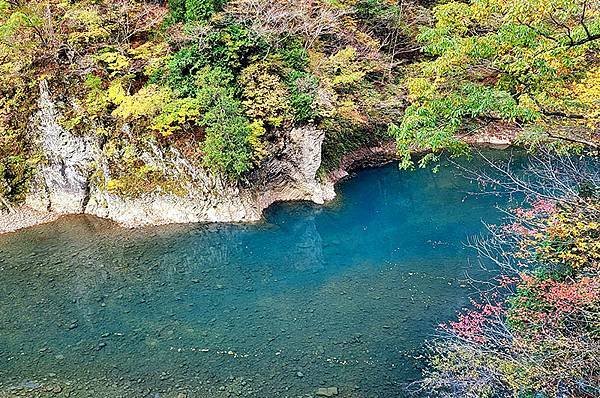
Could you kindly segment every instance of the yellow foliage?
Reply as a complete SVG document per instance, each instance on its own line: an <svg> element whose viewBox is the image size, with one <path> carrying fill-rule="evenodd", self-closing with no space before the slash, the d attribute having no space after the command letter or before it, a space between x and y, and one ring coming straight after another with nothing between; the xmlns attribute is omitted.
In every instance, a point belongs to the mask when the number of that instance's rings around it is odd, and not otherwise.
<svg viewBox="0 0 600 398"><path fill-rule="evenodd" d="M185 98L173 100L165 104L160 114L153 119L151 123L150 128L163 136L167 137L182 130L183 127L190 123L194 123L200 117L201 109L199 101L194 98Z"/></svg>
<svg viewBox="0 0 600 398"><path fill-rule="evenodd" d="M408 90L408 99L412 102L417 102L423 99L432 98L435 93L436 88L434 84L432 84L430 80L426 78L421 78L418 77L414 78L408 78L406 83Z"/></svg>
<svg viewBox="0 0 600 398"><path fill-rule="evenodd" d="M600 236L600 222L589 218L583 213L563 211L546 220L546 229L524 241L525 247L534 247L536 256L550 262L564 264L576 269L590 268L595 269L600 269L600 240L596 237Z"/></svg>
<svg viewBox="0 0 600 398"><path fill-rule="evenodd" d="M110 85L107 92L107 96L108 100L114 104L118 105L122 103L127 95L122 83L121 80L114 80Z"/></svg>
<svg viewBox="0 0 600 398"><path fill-rule="evenodd" d="M105 27L105 22L97 10L88 4L74 3L68 1L64 1L59 5L65 10L62 19L63 22L71 27L71 30L67 37L68 43L82 45L100 41L110 37L110 31Z"/></svg>
<svg viewBox="0 0 600 398"><path fill-rule="evenodd" d="M334 54L328 59L325 66L332 77L332 83L334 87L339 86L349 86L362 81L365 76L368 69L365 64L358 59L356 49L353 47L348 46Z"/></svg>
<svg viewBox="0 0 600 398"><path fill-rule="evenodd" d="M169 45L165 42L148 42L129 50L129 54L136 60L141 60L145 62L144 73L146 76L150 76L155 72L161 69L166 64L167 58L170 52Z"/></svg>
<svg viewBox="0 0 600 398"><path fill-rule="evenodd" d="M129 68L130 64L128 58L116 51L110 50L99 54L94 58L107 66L105 67L111 72L111 76L114 76L121 72L125 71Z"/></svg>
<svg viewBox="0 0 600 398"><path fill-rule="evenodd" d="M281 80L277 73L278 66L272 61L262 61L251 65L242 71L239 79L240 83L243 87L243 104L246 109L246 113L250 119L266 121L272 127L282 127L289 126L292 120L292 113L289 104L289 92L286 86Z"/></svg>
<svg viewBox="0 0 600 398"><path fill-rule="evenodd" d="M248 125L249 131L248 141L253 149L253 153L256 160L260 161L268 155L265 145L261 138L266 133L266 129L264 128L264 124L262 120L256 120Z"/></svg>
<svg viewBox="0 0 600 398"><path fill-rule="evenodd" d="M150 165L144 164L130 169L127 173L115 178L110 178L106 183L106 189L110 192L118 194L127 197L139 197L145 194L155 192L159 192L182 196L187 193L181 181L176 180L171 177L166 175L161 171Z"/></svg>
<svg viewBox="0 0 600 398"><path fill-rule="evenodd" d="M586 72L584 79L574 85L573 92L590 117L592 123L589 127L591 128L596 127L592 124L599 122L600 116L600 65Z"/></svg>
<svg viewBox="0 0 600 398"><path fill-rule="evenodd" d="M111 94L112 85L109 91L109 96L113 103L120 105L112 112L113 116L129 121L141 118L150 118L159 114L163 108L172 98L172 93L169 88L152 84L143 88L133 95L125 95L121 85L117 84L113 94Z"/></svg>

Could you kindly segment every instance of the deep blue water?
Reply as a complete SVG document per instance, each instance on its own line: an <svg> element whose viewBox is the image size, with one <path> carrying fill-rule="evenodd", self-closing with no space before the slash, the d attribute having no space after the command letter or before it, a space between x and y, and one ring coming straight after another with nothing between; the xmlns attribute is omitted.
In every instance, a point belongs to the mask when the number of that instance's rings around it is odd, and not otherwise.
<svg viewBox="0 0 600 398"><path fill-rule="evenodd" d="M468 195L479 188L446 165L437 174L428 169L401 173L395 164L362 172L338 186L339 199L324 207L307 204L278 204L267 212L264 223L253 225L207 225L173 226L127 230L106 221L88 217L73 217L0 237L0 396L149 397L311 397L319 387L339 387L339 397L403 397L405 386L420 375L422 343L435 332L435 325L452 317L466 303L472 291L464 281L467 271L472 277L488 278L464 244L468 237L483 232L482 220L495 223L502 216L495 206L499 197Z"/></svg>

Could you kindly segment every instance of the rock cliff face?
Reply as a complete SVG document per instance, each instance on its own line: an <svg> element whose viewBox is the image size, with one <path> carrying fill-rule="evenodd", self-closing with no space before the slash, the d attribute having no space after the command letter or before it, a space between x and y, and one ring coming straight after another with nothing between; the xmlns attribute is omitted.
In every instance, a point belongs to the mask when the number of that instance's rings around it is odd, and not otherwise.
<svg viewBox="0 0 600 398"><path fill-rule="evenodd" d="M64 130L58 122L59 114L54 103L51 98L46 81L41 81L40 86L40 97L38 102L39 110L32 123L32 134L46 160L45 164L40 168L35 176L31 192L27 200L27 204L37 210L45 210L58 213L79 213L84 209L89 198L89 181L93 168L93 163L100 155L99 144L93 138L75 136Z"/></svg>
<svg viewBox="0 0 600 398"><path fill-rule="evenodd" d="M164 149L151 145L143 155L143 161L178 181L185 181L186 195L178 195L162 192L149 193L138 198L124 198L108 191L98 184L93 177L96 170L101 170L105 176L110 176L107 161L103 154L100 141L96 137L74 135L62 128L58 122L60 115L46 85L43 81L40 85L39 111L32 121L32 131L36 133L34 139L45 159L34 179L26 205L36 210L61 214L90 214L110 219L129 226L211 221L218 222L256 221L260 219L265 208L277 201L306 200L321 203L334 198L333 182L320 182L317 175L321 162L321 147L325 133L313 127L291 130L280 139L278 154L266 162L243 182L232 182L193 165L180 152L173 148Z"/></svg>

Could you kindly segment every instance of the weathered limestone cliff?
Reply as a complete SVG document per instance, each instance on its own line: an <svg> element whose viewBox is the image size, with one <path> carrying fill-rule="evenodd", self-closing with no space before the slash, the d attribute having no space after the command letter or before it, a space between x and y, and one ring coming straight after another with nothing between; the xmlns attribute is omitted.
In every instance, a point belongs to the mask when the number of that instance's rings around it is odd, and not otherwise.
<svg viewBox="0 0 600 398"><path fill-rule="evenodd" d="M42 213L47 212L55 214L89 214L113 220L128 226L155 225L170 223L201 222L246 222L259 220L265 208L277 201L306 200L321 204L335 196L332 182L320 182L317 174L321 161L321 147L325 133L313 127L290 130L278 143L281 150L243 181L233 182L194 165L175 148L161 148L150 144L143 156L144 163L152 166L173 179L184 182L186 194L182 195L163 192L154 192L133 198L123 197L104 189L93 176L99 169L105 177L110 177L108 161L103 154L100 140L92 135L82 136L74 135L60 126L59 121L60 115L46 85L44 81L40 85L39 111L32 121L32 131L35 135L34 139L45 159L34 178L26 203L28 207Z"/></svg>

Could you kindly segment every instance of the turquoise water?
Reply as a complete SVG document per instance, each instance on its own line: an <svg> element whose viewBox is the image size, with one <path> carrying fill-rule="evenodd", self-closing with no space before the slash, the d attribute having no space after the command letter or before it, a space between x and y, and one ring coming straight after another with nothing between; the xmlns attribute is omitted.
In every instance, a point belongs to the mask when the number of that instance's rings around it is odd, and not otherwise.
<svg viewBox="0 0 600 398"><path fill-rule="evenodd" d="M467 304L471 289L464 283L465 275L487 278L464 243L468 237L483 232L482 220L495 223L502 216L495 207L498 197L468 195L479 188L446 166L437 175L428 170L401 173L395 165L363 171L338 187L339 199L324 208L308 204L278 204L267 211L265 222L257 225L190 225L126 230L106 221L88 217L73 217L0 237L0 396L143 397L311 397L319 387L338 387L340 397L404 397L405 385L420 375L420 346L434 333L436 324L453 316L456 310Z"/></svg>

